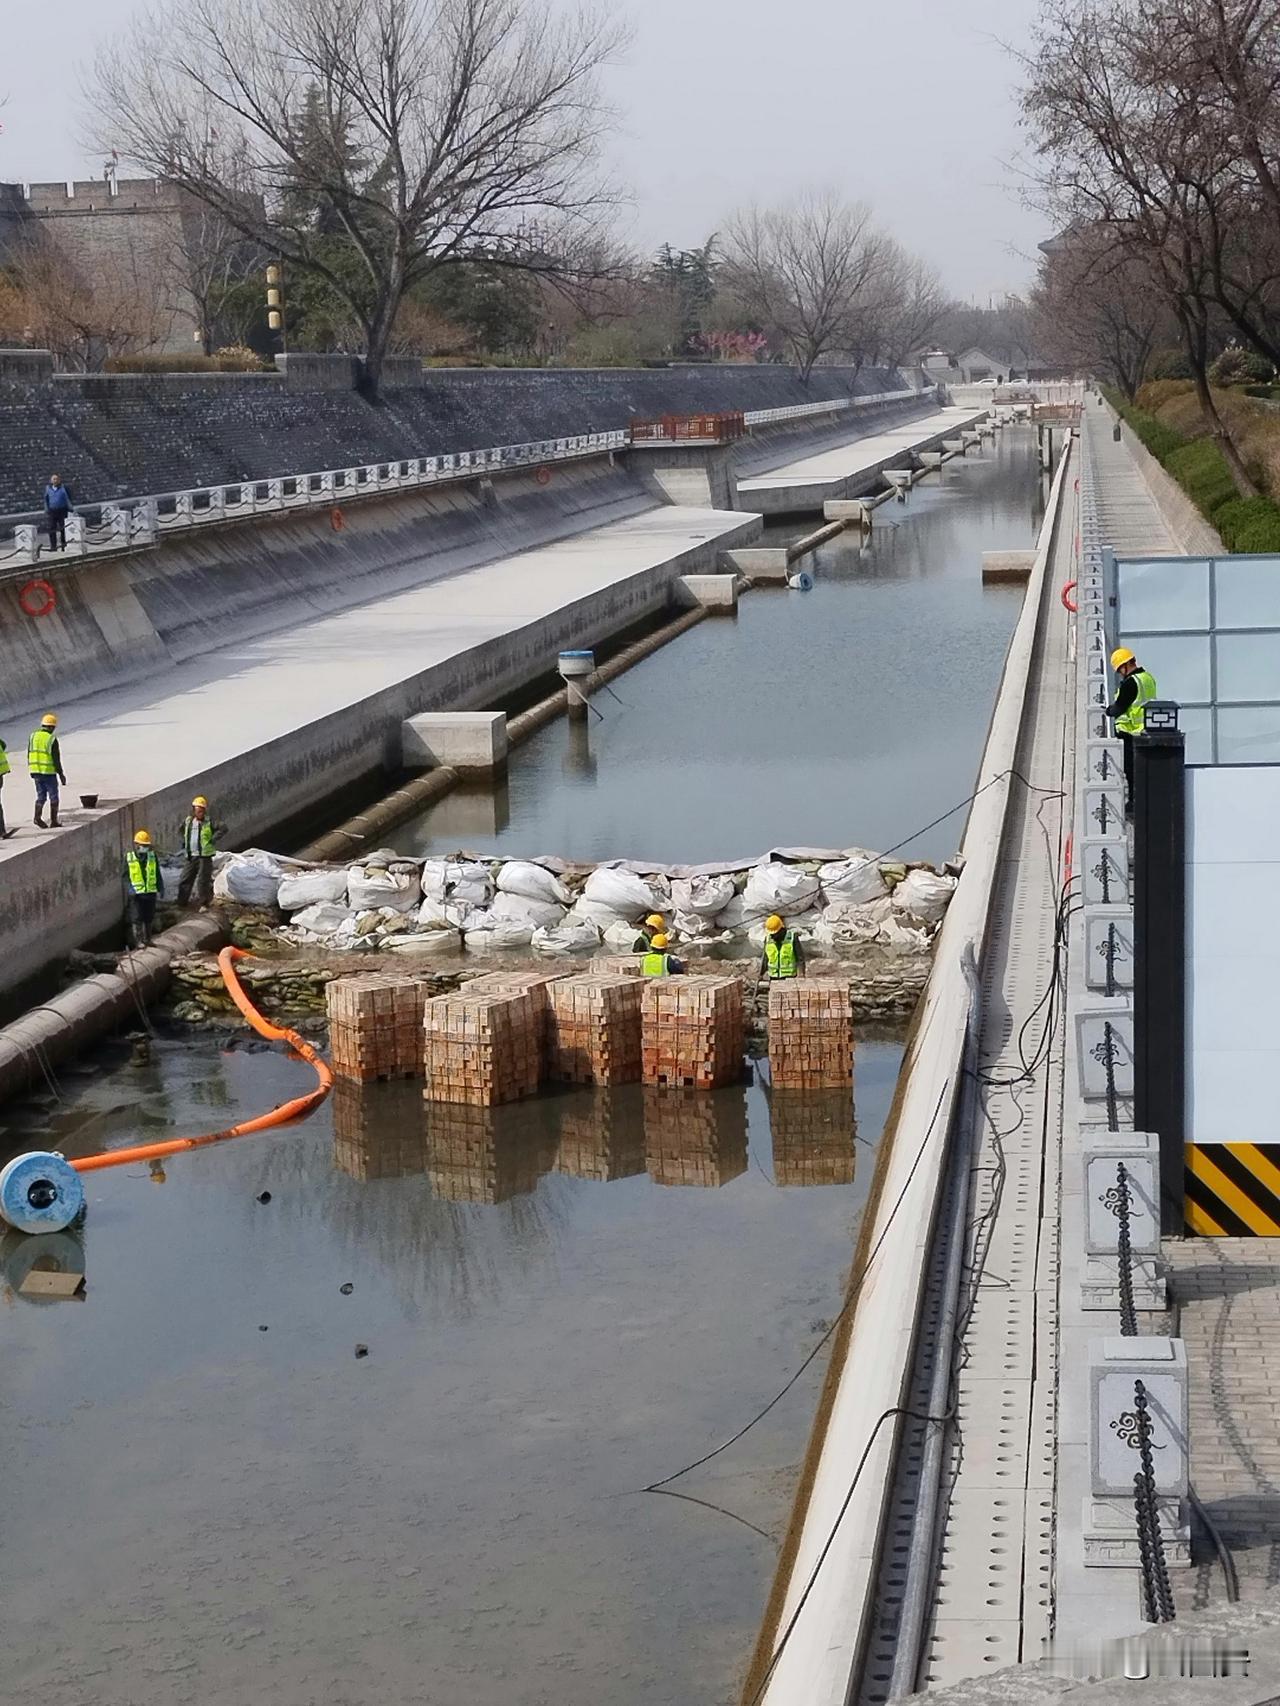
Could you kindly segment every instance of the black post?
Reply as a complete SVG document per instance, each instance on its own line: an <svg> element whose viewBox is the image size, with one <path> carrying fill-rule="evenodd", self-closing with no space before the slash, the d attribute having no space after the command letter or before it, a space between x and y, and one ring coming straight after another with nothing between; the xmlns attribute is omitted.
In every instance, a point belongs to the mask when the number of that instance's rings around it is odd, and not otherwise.
<svg viewBox="0 0 1280 1706"><path fill-rule="evenodd" d="M1146 706L1147 731L1134 739L1134 1129L1158 1134L1160 1150L1161 1233L1180 1236L1184 1228L1185 1059L1186 1022L1185 815L1184 735L1177 727L1177 707L1167 702L1152 701Z"/></svg>

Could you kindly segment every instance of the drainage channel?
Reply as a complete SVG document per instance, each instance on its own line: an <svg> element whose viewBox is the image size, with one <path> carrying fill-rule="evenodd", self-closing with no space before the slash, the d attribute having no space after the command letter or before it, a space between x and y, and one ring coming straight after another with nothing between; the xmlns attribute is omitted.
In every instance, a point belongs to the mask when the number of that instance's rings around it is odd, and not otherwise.
<svg viewBox="0 0 1280 1706"><path fill-rule="evenodd" d="M334 1097L305 1127L156 1164L90 1175L88 1222L48 1259L84 1271L84 1300L58 1308L29 1293L30 1247L0 1242L6 1437L11 1440L6 1668L50 1706L72 1706L90 1674L98 1706L119 1706L176 1687L194 1699L432 1698L568 1706L726 1706L736 1697L784 1531L824 1358L735 1445L673 1483L677 1498L636 1491L706 1456L761 1409L821 1340L836 1314L902 1052L897 1035L861 1035L854 1095L771 1097L761 1077L697 1098L577 1089L504 1109L427 1107L411 1083ZM448 824L457 794L393 840L402 848L476 845L587 857L715 858L800 842L888 844L968 792L1019 593L979 586L980 551L1029 541L1040 492L1029 435L1007 433L996 449L880 511L870 543L849 536L819 548L813 593L752 592L735 622L706 620L620 678L589 731L590 775L564 721L535 733L511 763L507 825L487 831ZM140 1047L115 1042L56 1077L42 1097L6 1106L0 1158L33 1147L78 1154L221 1124L299 1092L299 1066L240 1035L166 1032ZM945 857L960 837L958 818L914 839L919 857Z"/></svg>

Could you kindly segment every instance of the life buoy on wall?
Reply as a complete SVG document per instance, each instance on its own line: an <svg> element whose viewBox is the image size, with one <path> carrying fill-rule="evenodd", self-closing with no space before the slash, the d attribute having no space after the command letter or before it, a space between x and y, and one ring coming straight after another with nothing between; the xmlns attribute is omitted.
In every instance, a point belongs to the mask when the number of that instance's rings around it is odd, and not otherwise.
<svg viewBox="0 0 1280 1706"><path fill-rule="evenodd" d="M1078 583L1074 579L1064 584L1060 593L1061 602L1070 613L1077 613L1078 608L1075 602L1067 596L1076 588Z"/></svg>
<svg viewBox="0 0 1280 1706"><path fill-rule="evenodd" d="M551 469L545 465L538 468L535 474L535 480L541 486L546 486L551 482L552 476Z"/></svg>
<svg viewBox="0 0 1280 1706"><path fill-rule="evenodd" d="M340 507L334 506L331 511L330 519L332 528L335 532L343 530L346 524L344 515Z"/></svg>
<svg viewBox="0 0 1280 1706"><path fill-rule="evenodd" d="M25 584L19 594L19 603L25 613L33 617L42 617L53 611L57 602L55 591L51 583L43 579L36 579Z"/></svg>

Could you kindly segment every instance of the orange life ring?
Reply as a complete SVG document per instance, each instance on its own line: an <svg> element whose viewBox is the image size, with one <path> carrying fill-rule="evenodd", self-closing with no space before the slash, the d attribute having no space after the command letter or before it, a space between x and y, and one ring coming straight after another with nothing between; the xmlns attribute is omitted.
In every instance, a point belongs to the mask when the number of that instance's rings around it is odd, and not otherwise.
<svg viewBox="0 0 1280 1706"><path fill-rule="evenodd" d="M1074 579L1064 584L1060 593L1061 602L1070 613L1077 613L1079 607L1067 596L1078 584Z"/></svg>
<svg viewBox="0 0 1280 1706"><path fill-rule="evenodd" d="M334 506L331 511L331 526L334 531L341 531L345 526L345 518L340 507Z"/></svg>
<svg viewBox="0 0 1280 1706"><path fill-rule="evenodd" d="M552 476L550 468L544 465L538 468L535 475L535 479L538 484L542 486L548 485L551 481Z"/></svg>
<svg viewBox="0 0 1280 1706"><path fill-rule="evenodd" d="M19 603L25 613L33 617L42 617L53 611L57 601L54 589L48 581L43 579L36 579L25 584L19 594Z"/></svg>

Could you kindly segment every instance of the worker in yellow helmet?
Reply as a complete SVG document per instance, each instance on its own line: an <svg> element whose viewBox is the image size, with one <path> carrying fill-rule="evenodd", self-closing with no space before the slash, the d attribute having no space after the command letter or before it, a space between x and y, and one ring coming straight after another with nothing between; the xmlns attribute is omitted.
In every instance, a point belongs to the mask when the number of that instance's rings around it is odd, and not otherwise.
<svg viewBox="0 0 1280 1706"><path fill-rule="evenodd" d="M191 813L184 820L182 828L182 848L184 863L177 894L178 906L188 906L193 894L197 906L209 906L213 897L213 859L217 849L217 836L222 832L223 826L214 824L210 819L208 801L202 794L193 798Z"/></svg>
<svg viewBox="0 0 1280 1706"><path fill-rule="evenodd" d="M50 810L50 827L59 828L59 782L66 787L67 781L62 769L59 741L55 733L58 723L57 715L51 712L45 714L38 729L31 734L28 741L28 768L34 784L36 797L33 823L40 828L46 827L42 813L47 800Z"/></svg>
<svg viewBox="0 0 1280 1706"><path fill-rule="evenodd" d="M654 937L659 934L667 935L667 927L663 916L654 912L645 918L633 945L633 951L643 954L650 950Z"/></svg>
<svg viewBox="0 0 1280 1706"><path fill-rule="evenodd" d="M1132 812L1133 778L1134 774L1133 739L1145 730L1145 705L1157 696L1157 685L1154 677L1140 665L1133 652L1128 647L1117 647L1111 654L1110 663L1117 676L1117 688L1115 697L1104 713L1114 721L1115 730L1122 743L1124 772L1126 784L1126 810Z"/></svg>
<svg viewBox="0 0 1280 1706"><path fill-rule="evenodd" d="M150 833L145 829L140 829L134 834L133 845L125 857L125 879L128 915L127 921L129 942L132 947L145 946L150 939L158 899L164 895L163 877Z"/></svg>
<svg viewBox="0 0 1280 1706"><path fill-rule="evenodd" d="M665 933L658 932L652 938L648 950L642 958L641 971L643 976L665 976L683 973L686 968L683 962L669 952L669 940Z"/></svg>
<svg viewBox="0 0 1280 1706"><path fill-rule="evenodd" d="M768 917L765 922L766 935L760 970L772 979L794 978L800 975L804 964L802 945L794 932L788 929L782 917L776 914Z"/></svg>
<svg viewBox="0 0 1280 1706"><path fill-rule="evenodd" d="M2 794L4 776L10 773L10 765L4 740L0 738L0 794ZM6 839L13 835L16 831L6 829L4 817L2 800L0 800L0 840Z"/></svg>

